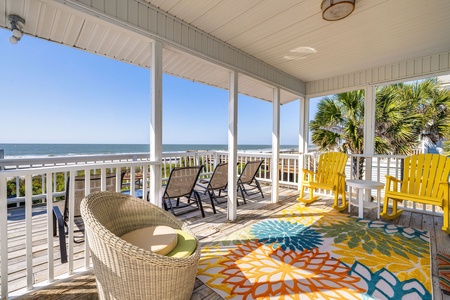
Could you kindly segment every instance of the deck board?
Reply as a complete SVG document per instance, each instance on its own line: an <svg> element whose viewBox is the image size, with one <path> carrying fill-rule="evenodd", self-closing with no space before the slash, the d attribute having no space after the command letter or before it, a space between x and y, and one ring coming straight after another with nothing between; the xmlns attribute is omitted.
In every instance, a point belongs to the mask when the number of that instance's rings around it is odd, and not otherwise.
<svg viewBox="0 0 450 300"><path fill-rule="evenodd" d="M270 203L271 186L263 186L265 197L255 196L247 200L247 204L238 206L238 219L234 222L227 221L226 203L216 205L217 215L213 214L208 196L202 195L204 210L207 217L201 218L199 210L178 216L187 223L200 240L200 244L204 245L214 240L228 235L238 230L275 214L282 210L298 203L297 199L298 193L296 189L280 188L278 203ZM440 252L450 254L450 236L441 231L442 223L442 217L427 215L405 211L399 218L390 222L403 226L408 226L428 231L430 235L430 244L432 260L432 274L434 293L434 299L441 299L450 300L450 296L444 294L440 292L437 271L436 253ZM94 276L92 271L87 271L78 276L63 280L32 291L15 299L98 299ZM23 242L25 238L24 215L20 208L8 211L11 221L7 224L13 232L10 236L14 237L9 249L9 257L14 257L13 263L10 263L10 269L16 272L9 277L11 283L9 291L23 287L26 281L25 256L25 247ZM47 252L46 247L47 241L46 230L41 230L47 226L45 208L39 207L33 213L33 228L42 227L38 229L33 229L33 250L39 250L34 255L33 262L36 266L34 270L36 281L44 281L47 277ZM191 300L214 300L222 298L197 278ZM55 276L67 272L68 264L60 264L59 243L56 236L53 241L54 249ZM84 266L84 243L75 245L74 269ZM325 197L309 205L316 207L332 207L333 199ZM364 217L375 220L377 216L377 207L369 209L364 209ZM356 216L359 208L352 206L350 214Z"/></svg>

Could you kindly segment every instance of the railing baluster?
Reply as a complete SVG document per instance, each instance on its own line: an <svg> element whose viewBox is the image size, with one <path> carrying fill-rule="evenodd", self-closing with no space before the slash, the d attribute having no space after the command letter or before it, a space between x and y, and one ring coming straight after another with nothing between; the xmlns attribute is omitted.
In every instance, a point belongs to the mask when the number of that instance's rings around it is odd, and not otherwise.
<svg viewBox="0 0 450 300"><path fill-rule="evenodd" d="M147 199L148 188L147 185L149 173L148 167L144 167L146 168L143 168L143 179L142 186L142 199L146 201L149 201L149 199Z"/></svg>
<svg viewBox="0 0 450 300"><path fill-rule="evenodd" d="M89 244L86 232L85 231L84 237L85 241L84 250L84 266L87 270L89 268L90 262L90 257ZM91 182L91 177L90 170L88 169L86 170L85 171L85 196L89 195L90 194ZM120 176L119 179L120 181ZM103 177L102 180L103 182Z"/></svg>
<svg viewBox="0 0 450 300"><path fill-rule="evenodd" d="M18 176L16 176L16 197L20 197L21 196L20 191L20 177ZM15 206L19 207L20 205L20 203L16 203L18 204ZM19 167L17 164L16 168L18 169Z"/></svg>
<svg viewBox="0 0 450 300"><path fill-rule="evenodd" d="M116 185L116 192L121 192L121 183L122 185L121 179L122 181L121 174L121 169L118 167L116 167L116 171L115 172L116 176L115 181L116 179L115 187Z"/></svg>
<svg viewBox="0 0 450 300"><path fill-rule="evenodd" d="M75 192L75 177L77 173L75 170L70 170L69 191L69 204L68 237L68 275L72 275L74 270L73 265L74 244L73 240L74 236L73 232L74 228L74 212L75 204L74 206ZM87 172L90 173L89 169Z"/></svg>
<svg viewBox="0 0 450 300"><path fill-rule="evenodd" d="M7 200L7 177L0 176L0 239L1 243L0 247L1 255L1 299L7 299L8 295L8 240L8 235Z"/></svg>
<svg viewBox="0 0 450 300"><path fill-rule="evenodd" d="M46 179L45 174L42 174L41 177L41 190L42 194L46 193L45 191L46 183ZM46 201L44 197L43 201Z"/></svg>
<svg viewBox="0 0 450 300"><path fill-rule="evenodd" d="M47 185L46 189L47 195L47 201L46 205L47 209L47 230L48 252L48 281L50 282L54 281L54 259L53 236L53 216L52 212L53 206L52 178L53 173L49 172L45 174L47 179L46 183Z"/></svg>
<svg viewBox="0 0 450 300"><path fill-rule="evenodd" d="M26 250L27 282L27 290L31 290L33 287L33 271L32 248L32 175L26 175L25 178L25 220L26 242L25 240Z"/></svg>
<svg viewBox="0 0 450 300"><path fill-rule="evenodd" d="M129 187L130 191L130 195L135 195L135 189L136 173L135 175L136 170L135 166L131 166L130 171L130 185ZM102 177L102 191L106 190L106 180L103 178L106 178L105 170L102 169L101 171Z"/></svg>

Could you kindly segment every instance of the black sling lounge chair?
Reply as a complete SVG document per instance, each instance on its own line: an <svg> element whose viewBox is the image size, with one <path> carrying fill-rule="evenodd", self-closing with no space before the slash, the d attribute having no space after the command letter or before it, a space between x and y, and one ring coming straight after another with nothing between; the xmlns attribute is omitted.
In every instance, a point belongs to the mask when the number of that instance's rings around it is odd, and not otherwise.
<svg viewBox="0 0 450 300"><path fill-rule="evenodd" d="M63 213L61 211L58 205L53 205L53 235L56 236L58 231L59 238L61 261L61 263L67 263L67 257L66 234L68 234L69 226L69 211L70 189L70 177L67 177L66 190ZM84 224L82 218L81 219L80 206L81 202L85 196L85 176L76 176L74 180L74 189L75 193L74 202L74 219L75 227L79 228L73 231L81 234L74 236L74 243L80 243L84 242ZM101 174L91 175L90 180L90 194L101 190ZM106 174L106 191L116 191L116 173Z"/></svg>
<svg viewBox="0 0 450 300"><path fill-rule="evenodd" d="M193 167L177 167L172 170L166 186L163 197L163 205L166 210L170 210L172 214L177 215L199 209L201 211L202 217L206 217L202 206L201 199L197 191L194 190L198 178L203 166L195 166ZM186 201L179 201L185 197ZM186 208L190 206L190 209ZM196 207L192 206L196 205Z"/></svg>
<svg viewBox="0 0 450 300"><path fill-rule="evenodd" d="M244 203L246 203L245 195L249 196L261 193L262 199L264 196L260 184L256 178L257 173L264 160L257 160L255 161L248 161L244 167L238 179L237 184L238 191L240 191L243 199Z"/></svg>
<svg viewBox="0 0 450 300"><path fill-rule="evenodd" d="M216 213L214 202L215 201L218 203L223 203L227 200L221 202L217 199L222 198L222 199L227 196L226 191L228 183L228 163L219 163L215 168L213 173L209 179L200 179L197 185L201 187L205 190L204 193L209 195L214 214Z"/></svg>

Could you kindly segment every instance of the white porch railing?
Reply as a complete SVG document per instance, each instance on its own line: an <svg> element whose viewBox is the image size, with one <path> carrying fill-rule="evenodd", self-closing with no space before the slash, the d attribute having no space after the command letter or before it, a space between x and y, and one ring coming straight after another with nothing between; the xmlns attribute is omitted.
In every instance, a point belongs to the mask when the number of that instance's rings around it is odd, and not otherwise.
<svg viewBox="0 0 450 300"><path fill-rule="evenodd" d="M106 187L106 175L108 171L116 173L117 183L116 181L117 191L120 191L120 174L122 168L130 168L132 176L130 180L133 180L135 168L143 168L144 176L148 176L147 171L150 165L157 164L156 162L141 161L137 162L111 162L72 164L67 166L33 167L0 171L0 259L1 265L0 269L1 279L1 298L6 299L10 292L23 287L27 290L31 290L36 282L43 281L35 278L35 268L40 268L46 264L47 276L46 281L51 282L55 280L54 252L53 221L52 210L54 197L60 194L53 189L53 180L55 174L69 174L72 185L79 170L85 173L87 182L89 182L89 174L93 171L100 172L103 191ZM23 178L25 187L25 216L24 221L25 235L24 248L24 255L26 274L26 283L17 284L10 288L9 275L20 270L9 270L9 264L8 249L13 241L17 239L16 235L22 235L14 225L9 233L8 218L8 212L7 185L8 179L13 179L18 177ZM47 254L47 262L33 263L33 231L43 229L33 226L32 209L33 198L32 181L35 176L44 178L42 189L45 194L47 203L46 208L46 220L47 244L46 248ZM73 194L69 203L71 214L69 214L68 262L65 274L70 275L74 273L74 253L73 234L74 218L73 214L74 208ZM84 268L90 267L89 255L86 255L88 246L85 242L85 248L82 255L84 259ZM130 185L131 194L134 194L134 185ZM86 192L88 195L90 185L86 185ZM144 184L144 195L147 187ZM12 259L18 260L18 256ZM72 189L71 193L76 192Z"/></svg>
<svg viewBox="0 0 450 300"><path fill-rule="evenodd" d="M61 274L67 276L90 267L89 255L85 255L88 247L87 242L82 253L74 253L73 237L69 236L68 241L68 263L60 266L56 271L54 261L54 242L58 243L57 239L53 237L52 208L54 199L65 194L65 190L56 188L56 176L64 176L64 183L69 176L72 181L78 171L100 174L104 180L108 172L116 172L119 181L121 170L126 169L130 171L129 182L135 182L137 170L142 173L143 181L143 196L149 188L149 166L156 163L150 162L148 153L140 154L92 156L61 157L29 159L0 159L0 269L1 299L20 294L46 282L52 282ZM26 272L26 282L20 284L16 283L12 284L10 279L17 270L9 270L10 260L8 256L8 250L15 241L16 227L8 229L8 204L20 203L25 202L25 217L23 221L25 230L25 240L22 246L24 261L22 265ZM345 171L347 178L358 178L361 171L367 174L368 162L372 160L371 179L385 183L385 175L400 176L402 156L378 156L351 155ZM205 165L201 177L207 177L212 173L216 164L223 161L227 161L228 155L225 151L198 151L197 152L163 153L163 158L161 162L163 182L169 177L171 169L175 166L198 165ZM304 166L315 171L318 153L309 153L305 155L281 153L279 163L279 177L281 185L294 187L298 186L300 170L300 159L304 160ZM39 200L46 201L46 229L38 228L46 231L46 249L33 249L32 231L37 230L33 224L32 211L32 203ZM242 166L249 160L265 159L259 171L258 178L262 183L271 184L271 153L238 152L238 160ZM403 202L404 209L436 214L440 214L440 208L412 203ZM47 261L38 263L33 262L34 251L47 251ZM16 197L7 199L7 182L13 180L16 184ZM42 192L38 194L32 191L32 178L41 178ZM356 162L364 160L361 170L357 169L353 173L351 163L354 158ZM44 269L48 274L37 276L37 269ZM135 185L130 183L129 187L131 195L135 193ZM19 187L22 183L25 187L24 193ZM80 270L79 260L83 260ZM76 259L78 268L74 268ZM73 221L73 215L68 218ZM73 227L68 231L73 233ZM86 193L90 193L87 187ZM74 203L68 204L73 207ZM115 185L120 187L119 183Z"/></svg>

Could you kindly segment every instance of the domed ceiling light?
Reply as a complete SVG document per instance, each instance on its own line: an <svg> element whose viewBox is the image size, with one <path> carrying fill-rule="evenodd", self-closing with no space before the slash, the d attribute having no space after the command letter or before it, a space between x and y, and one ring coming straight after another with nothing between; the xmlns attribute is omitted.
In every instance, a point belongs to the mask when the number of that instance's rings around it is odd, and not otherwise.
<svg viewBox="0 0 450 300"><path fill-rule="evenodd" d="M350 15L353 11L355 7L355 0L323 0L321 5L322 15L323 19L329 21L335 21L340 20Z"/></svg>

